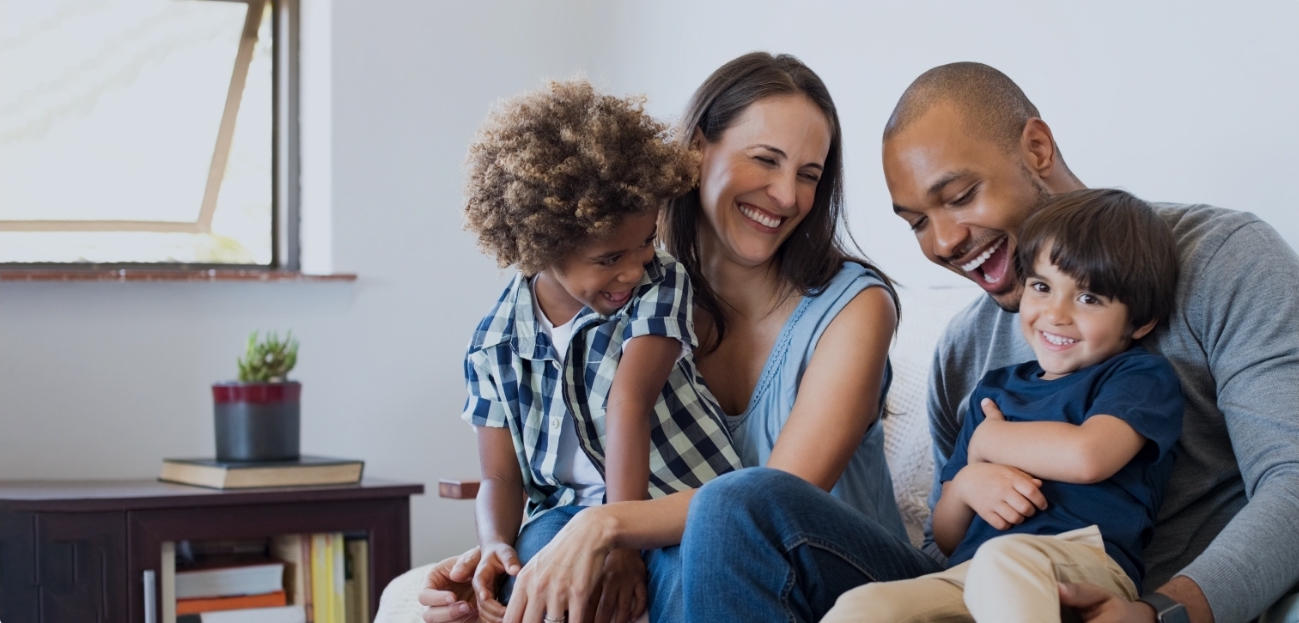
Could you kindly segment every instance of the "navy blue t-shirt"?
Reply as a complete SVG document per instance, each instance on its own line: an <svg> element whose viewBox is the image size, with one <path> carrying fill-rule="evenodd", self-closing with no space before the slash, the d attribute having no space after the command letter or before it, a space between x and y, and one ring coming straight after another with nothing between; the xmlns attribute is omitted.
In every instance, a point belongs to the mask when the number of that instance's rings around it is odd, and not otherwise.
<svg viewBox="0 0 1299 623"><path fill-rule="evenodd" d="M1125 570L1136 586L1141 587L1145 569L1141 552L1151 539L1154 524L1172 468L1174 445L1182 431L1183 400L1180 384L1168 360L1136 346L1107 360L1050 382L1041 378L1043 370L1035 361L990 371L971 394L968 413L953 453L942 472L942 482L950 481L967 463L968 445L977 425L985 419L980 404L983 398L991 398L1009 421L1056 421L1079 425L1093 415L1109 415L1121 419L1149 441L1130 462L1105 481L1093 484L1075 484L1044 480L1041 489L1049 508L1004 531L998 531L976 514L964 538L948 560L951 566L970 560L980 545L992 538L1007 534L1053 535L1095 524L1099 527L1108 554Z"/></svg>

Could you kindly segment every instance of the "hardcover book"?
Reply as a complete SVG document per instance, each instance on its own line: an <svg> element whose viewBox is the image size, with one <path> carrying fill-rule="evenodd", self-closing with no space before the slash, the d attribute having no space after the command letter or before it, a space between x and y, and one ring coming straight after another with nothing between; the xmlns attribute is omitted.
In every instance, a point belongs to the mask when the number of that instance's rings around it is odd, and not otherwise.
<svg viewBox="0 0 1299 623"><path fill-rule="evenodd" d="M290 605L290 606L233 610L183 615L177 617L177 623L308 623L302 605Z"/></svg>
<svg viewBox="0 0 1299 623"><path fill-rule="evenodd" d="M361 482L364 461L303 455L298 460L261 462L224 462L209 458L186 459L180 458L164 459L159 480L220 489L315 485L352 484Z"/></svg>
<svg viewBox="0 0 1299 623"><path fill-rule="evenodd" d="M283 579L285 563L280 561L259 561L175 571L175 592L178 603L187 599L258 595L280 592L283 600Z"/></svg>
<svg viewBox="0 0 1299 623"><path fill-rule="evenodd" d="M176 606L176 615L195 614L209 612L255 608L280 607L288 605L285 591L280 590L264 594L215 597L178 599Z"/></svg>

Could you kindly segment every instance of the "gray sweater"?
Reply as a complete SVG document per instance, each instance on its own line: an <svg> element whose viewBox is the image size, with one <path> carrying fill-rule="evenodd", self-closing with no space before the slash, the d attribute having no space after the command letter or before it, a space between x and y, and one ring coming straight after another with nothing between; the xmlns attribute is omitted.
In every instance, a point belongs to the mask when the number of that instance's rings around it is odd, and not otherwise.
<svg viewBox="0 0 1299 623"><path fill-rule="evenodd" d="M1239 623L1253 618L1299 581L1299 258L1274 229L1251 214L1200 205L1154 204L1159 213L1172 228L1179 247L1180 276L1172 318L1141 343L1168 358L1179 376L1185 397L1184 433L1152 543L1144 552L1147 571L1145 591L1151 591L1178 574L1197 582L1209 601L1217 623ZM989 297L982 297L952 320L939 343L931 373L929 408L937 475L950 455L967 410L967 398L986 371L1036 358L1020 332L1017 315L1001 311ZM926 550L936 552L927 536ZM936 484L931 507L940 489Z"/></svg>

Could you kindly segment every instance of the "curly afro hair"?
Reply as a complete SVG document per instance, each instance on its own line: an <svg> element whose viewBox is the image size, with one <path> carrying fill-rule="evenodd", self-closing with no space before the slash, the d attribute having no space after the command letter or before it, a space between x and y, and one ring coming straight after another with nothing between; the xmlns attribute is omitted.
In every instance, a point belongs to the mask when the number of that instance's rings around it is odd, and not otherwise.
<svg viewBox="0 0 1299 623"><path fill-rule="evenodd" d="M644 97L621 98L600 94L584 79L551 82L545 88L508 99L490 114L468 151L465 211L466 229L476 233L481 250L495 257L501 268L514 264L527 276L544 270L593 239L611 234L626 216L660 209L665 203L695 187L698 174L698 156L670 136L669 127L643 112Z"/></svg>

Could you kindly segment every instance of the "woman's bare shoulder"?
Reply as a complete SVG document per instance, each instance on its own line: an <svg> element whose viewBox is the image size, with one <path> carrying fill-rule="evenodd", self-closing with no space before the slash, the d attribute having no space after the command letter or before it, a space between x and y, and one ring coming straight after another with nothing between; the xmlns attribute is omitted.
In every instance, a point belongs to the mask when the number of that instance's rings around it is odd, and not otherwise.
<svg viewBox="0 0 1299 623"><path fill-rule="evenodd" d="M897 310L892 293L885 287L878 286L866 288L857 293L839 312L829 324L818 345L824 344L827 338L834 340L850 340L868 335L882 335L891 338L897 325Z"/></svg>

